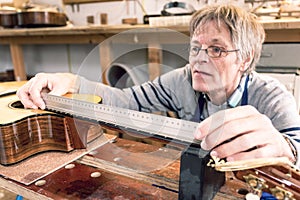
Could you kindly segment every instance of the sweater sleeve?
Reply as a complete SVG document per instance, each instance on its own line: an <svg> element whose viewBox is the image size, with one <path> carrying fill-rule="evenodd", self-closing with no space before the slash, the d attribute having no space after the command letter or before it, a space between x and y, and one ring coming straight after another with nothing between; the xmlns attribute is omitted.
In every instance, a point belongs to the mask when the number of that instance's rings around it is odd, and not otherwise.
<svg viewBox="0 0 300 200"><path fill-rule="evenodd" d="M189 65L181 68L173 70L156 78L155 80L146 82L145 83L124 89L114 88L104 84L90 81L80 76L80 86L79 93L85 93L94 94L102 97L103 101L102 102L103 104L146 112L167 111L172 111L176 113L179 118L186 119L190 119L195 110L197 99L194 91L191 85L189 74Z"/></svg>
<svg viewBox="0 0 300 200"><path fill-rule="evenodd" d="M290 140L292 144L295 148L297 156L296 166L300 167L300 117L297 108L295 100L292 94L277 80L267 76L256 75L249 90L250 94L251 92L250 99L251 104L258 109L258 111L264 114L270 118L274 127L281 133Z"/></svg>

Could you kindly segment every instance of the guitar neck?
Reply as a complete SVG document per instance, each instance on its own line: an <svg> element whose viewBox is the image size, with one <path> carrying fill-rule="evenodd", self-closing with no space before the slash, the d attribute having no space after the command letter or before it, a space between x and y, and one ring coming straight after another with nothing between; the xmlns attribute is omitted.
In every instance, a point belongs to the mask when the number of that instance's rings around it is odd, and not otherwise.
<svg viewBox="0 0 300 200"><path fill-rule="evenodd" d="M174 142L193 143L199 143L199 141L195 141L193 134L197 127L198 123L188 121L174 118L167 117L155 114L141 112L107 105L92 103L85 101L59 96L56 96L47 94L43 94L43 98L45 102L47 110L69 115L83 119L97 121L98 123L113 127L121 130L132 131L139 133L174 141Z"/></svg>

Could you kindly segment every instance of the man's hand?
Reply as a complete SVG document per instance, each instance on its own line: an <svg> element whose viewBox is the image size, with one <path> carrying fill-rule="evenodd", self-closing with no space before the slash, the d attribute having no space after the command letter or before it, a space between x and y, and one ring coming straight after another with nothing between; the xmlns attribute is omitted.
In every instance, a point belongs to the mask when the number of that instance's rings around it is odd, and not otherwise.
<svg viewBox="0 0 300 200"><path fill-rule="evenodd" d="M77 76L69 73L39 73L25 84L17 90L17 95L25 108L31 108L36 109L38 108L45 109L45 104L41 96L42 91L49 90L50 94L57 95L61 95L65 94L69 92L73 93L78 92L78 87L76 83L77 79Z"/></svg>
<svg viewBox="0 0 300 200"><path fill-rule="evenodd" d="M289 145L281 133L278 132L272 124L271 120L266 116L260 113L252 106L241 106L234 108L225 110L216 113L200 123L195 133L195 139L202 140L201 144L201 148L208 150L212 150L211 155L220 158L225 158L229 161L241 160L268 157L287 157L294 162L295 158Z"/></svg>

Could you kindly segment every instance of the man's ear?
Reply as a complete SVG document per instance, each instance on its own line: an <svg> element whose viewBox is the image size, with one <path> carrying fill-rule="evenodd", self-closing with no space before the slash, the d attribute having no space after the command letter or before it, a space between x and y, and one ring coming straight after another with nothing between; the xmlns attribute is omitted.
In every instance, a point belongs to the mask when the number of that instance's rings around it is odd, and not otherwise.
<svg viewBox="0 0 300 200"><path fill-rule="evenodd" d="M242 66L241 64L240 70L244 72L248 70L249 69L251 64L253 60L254 50L253 52L252 50L251 55L248 56L250 57L248 57L244 60Z"/></svg>

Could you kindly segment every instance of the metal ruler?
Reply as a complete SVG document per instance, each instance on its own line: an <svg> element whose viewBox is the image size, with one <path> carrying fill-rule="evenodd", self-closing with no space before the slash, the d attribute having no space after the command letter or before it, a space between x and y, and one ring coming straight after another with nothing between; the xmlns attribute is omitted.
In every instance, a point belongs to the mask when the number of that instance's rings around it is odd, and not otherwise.
<svg viewBox="0 0 300 200"><path fill-rule="evenodd" d="M194 131L196 130L198 123L164 116L155 114L142 112L101 104L92 103L85 101L59 96L56 96L47 94L42 94L46 105L46 109L52 111L66 115L69 115L87 120L97 121L99 123L114 127L121 130L129 131L133 131L140 134L144 134L169 140L174 140L185 143L199 143L199 141L194 140Z"/></svg>

